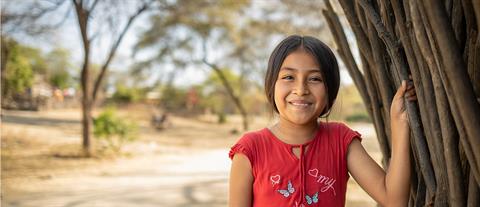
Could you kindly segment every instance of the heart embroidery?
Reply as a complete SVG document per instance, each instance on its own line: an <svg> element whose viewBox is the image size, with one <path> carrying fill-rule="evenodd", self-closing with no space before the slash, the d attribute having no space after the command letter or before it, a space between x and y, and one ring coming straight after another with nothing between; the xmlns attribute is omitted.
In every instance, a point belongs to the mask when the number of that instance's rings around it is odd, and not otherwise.
<svg viewBox="0 0 480 207"><path fill-rule="evenodd" d="M310 175L316 178L318 175L318 170L316 169L311 169L313 170L309 170L308 173Z"/></svg>
<svg viewBox="0 0 480 207"><path fill-rule="evenodd" d="M271 176L270 179L271 180L273 185L278 184L279 184L280 180L280 175L274 175L276 176Z"/></svg>

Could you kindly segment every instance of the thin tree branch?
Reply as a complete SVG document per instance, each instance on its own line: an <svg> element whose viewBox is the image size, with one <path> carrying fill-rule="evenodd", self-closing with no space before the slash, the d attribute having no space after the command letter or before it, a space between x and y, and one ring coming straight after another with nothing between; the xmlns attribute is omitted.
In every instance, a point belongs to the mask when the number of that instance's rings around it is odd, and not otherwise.
<svg viewBox="0 0 480 207"><path fill-rule="evenodd" d="M425 137L418 112L418 106L410 102L406 103L410 121L411 129L413 133L413 142L415 142L421 155L420 157L420 165L424 174L425 181L427 185L429 192L434 193L436 185L431 164L428 159L424 158L430 154L426 148ZM404 80L408 79L407 65L405 63L402 56L399 53L399 49L398 44L396 44L391 35L385 28L382 23L378 15L368 2L365 0L359 0L360 5L365 9L368 18L372 23L375 27L379 35L386 45L387 46L387 50L395 66L397 74L399 74L400 78ZM401 80L396 80L398 86Z"/></svg>
<svg viewBox="0 0 480 207"><path fill-rule="evenodd" d="M354 12L355 11L353 3L349 0L339 0L340 4L341 4L345 14L356 37L358 46L360 50L365 56L370 65L374 65L373 60L372 52L369 50L370 46L368 45L369 41L364 30L362 29L361 25Z"/></svg>
<svg viewBox="0 0 480 207"><path fill-rule="evenodd" d="M327 22L330 26L332 32L334 33L333 36L337 43L344 56L345 56L344 61L348 66L347 68L360 92L362 98L366 104L369 109L370 102L368 97L368 93L365 85L365 81L359 69L351 51L344 31L339 20L332 7L329 0L327 0L326 5L328 10L324 10L324 14L327 19Z"/></svg>
<svg viewBox="0 0 480 207"><path fill-rule="evenodd" d="M94 11L95 8L98 4L99 0L95 0L91 6L89 7L91 8L88 8L89 14L89 16L91 11Z"/></svg>
<svg viewBox="0 0 480 207"><path fill-rule="evenodd" d="M230 83L225 76L220 67L215 64L210 62L207 60L207 56L208 52L206 46L206 40L203 40L202 44L203 54L202 62L208 66L217 74L226 90L227 90L227 93L233 101L234 103L237 107L242 115L243 119L243 124L244 130L248 130L248 126L247 113L242 103L239 98L235 94L233 88Z"/></svg>
<svg viewBox="0 0 480 207"><path fill-rule="evenodd" d="M367 17L372 23L377 31L379 36L383 41L387 47L387 51L389 54L394 64L397 69L396 72L398 73L400 80L396 80L396 85L400 85L400 84L401 80L407 80L408 76L407 66L403 58L399 53L400 47L393 38L392 34L387 31L380 18L378 14L367 0L358 0L359 3L363 8Z"/></svg>
<svg viewBox="0 0 480 207"><path fill-rule="evenodd" d="M111 48L108 56L104 64L102 65L100 73L96 79L95 82L92 94L92 101L96 102L95 101L97 97L98 91L101 85L101 83L104 77L109 65L115 54L124 36L128 30L135 19L142 13L146 10L148 9L148 3L144 3L141 8L137 10L137 12L130 17L127 22L122 31Z"/></svg>

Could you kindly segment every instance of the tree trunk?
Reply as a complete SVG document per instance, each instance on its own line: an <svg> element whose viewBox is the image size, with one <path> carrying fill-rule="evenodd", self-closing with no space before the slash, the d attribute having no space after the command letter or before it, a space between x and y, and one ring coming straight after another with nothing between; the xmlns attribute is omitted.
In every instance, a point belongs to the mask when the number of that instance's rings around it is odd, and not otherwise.
<svg viewBox="0 0 480 207"><path fill-rule="evenodd" d="M363 64L363 73L359 73L358 67L344 38L344 31L333 8L328 0L326 4L327 8L323 12L338 47L338 52L348 69L374 122L384 159L389 159L390 142L384 132L389 133L388 111L380 107L389 107L391 100L391 91L385 88L397 88L401 79L406 79L411 75L417 92L418 102L407 104L412 133L411 145L412 151L412 182L409 206L480 206L479 186L480 176L480 57L480 3L475 0L418 1L412 0L399 1L371 0L338 0L356 38Z"/></svg>
<svg viewBox="0 0 480 207"><path fill-rule="evenodd" d="M92 111L92 107L87 97L82 97L82 144L84 155L88 157L91 155L91 147L90 140L92 129L93 124L91 112Z"/></svg>
<svg viewBox="0 0 480 207"><path fill-rule="evenodd" d="M145 1L141 7L131 16L129 17L127 22L116 39L109 52L106 60L102 66L100 73L95 79L94 85L92 89L89 67L90 63L90 50L91 38L88 33L88 22L92 11L100 0L95 0L89 9L82 1L72 0L77 16L78 23L81 34L84 52L83 65L81 75L82 97L82 136L83 140L82 144L84 152L87 156L91 156L91 141L93 122L92 113L100 86L104 78L109 65L113 58L124 36L135 19L142 13L147 10L152 1Z"/></svg>
<svg viewBox="0 0 480 207"><path fill-rule="evenodd" d="M6 76L6 65L9 53L8 47L4 38L5 37L1 37L1 60L0 64L1 64L0 68L1 72L1 80L0 78L1 86L1 94L2 100L0 100L1 104L3 104L3 99L4 99L6 94L3 92L6 92L5 84Z"/></svg>
<svg viewBox="0 0 480 207"><path fill-rule="evenodd" d="M84 49L84 53L83 64L81 74L82 100L82 142L83 150L86 156L90 156L91 154L90 143L92 123L91 111L92 109L92 103L90 97L91 88L90 85L90 74L89 67L90 61L89 57L90 53L90 40L88 34L88 25L89 11L85 9L82 1L72 0L74 5L77 16L78 23L81 34Z"/></svg>

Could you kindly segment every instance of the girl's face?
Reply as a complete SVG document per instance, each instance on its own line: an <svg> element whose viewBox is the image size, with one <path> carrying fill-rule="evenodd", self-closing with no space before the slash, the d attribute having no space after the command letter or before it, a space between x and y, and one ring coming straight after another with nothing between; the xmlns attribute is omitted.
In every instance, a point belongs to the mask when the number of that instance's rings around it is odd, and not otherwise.
<svg viewBox="0 0 480 207"><path fill-rule="evenodd" d="M300 49L291 53L287 56L282 64L275 84L274 97L275 103L280 115L280 119L299 125L305 125L317 120L318 117L326 106L328 101L324 81L320 71L320 66L311 54L302 49Z"/></svg>

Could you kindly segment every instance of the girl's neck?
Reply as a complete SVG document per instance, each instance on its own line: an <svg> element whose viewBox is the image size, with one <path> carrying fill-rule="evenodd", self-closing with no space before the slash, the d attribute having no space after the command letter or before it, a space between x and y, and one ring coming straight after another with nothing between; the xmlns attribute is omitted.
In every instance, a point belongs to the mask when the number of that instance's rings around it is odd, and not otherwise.
<svg viewBox="0 0 480 207"><path fill-rule="evenodd" d="M307 143L313 139L318 129L318 125L317 121L313 121L309 123L302 125L295 124L287 120L283 120L280 118L279 122L272 127L274 134L281 140L286 143L294 145L299 145Z"/></svg>

